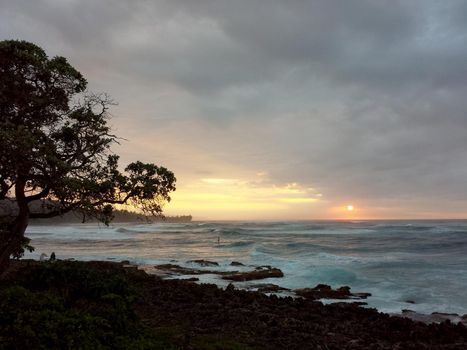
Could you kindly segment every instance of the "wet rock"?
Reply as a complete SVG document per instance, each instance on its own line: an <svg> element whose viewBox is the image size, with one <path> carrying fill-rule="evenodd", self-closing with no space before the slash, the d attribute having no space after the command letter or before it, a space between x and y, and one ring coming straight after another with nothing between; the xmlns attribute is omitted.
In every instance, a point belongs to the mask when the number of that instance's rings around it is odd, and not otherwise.
<svg viewBox="0 0 467 350"><path fill-rule="evenodd" d="M127 264L122 264L122 267L126 269L127 270L137 271L138 270L138 266L137 265Z"/></svg>
<svg viewBox="0 0 467 350"><path fill-rule="evenodd" d="M371 296L372 295L371 293L359 292L357 293L351 293L352 296L357 298L360 299L365 299Z"/></svg>
<svg viewBox="0 0 467 350"><path fill-rule="evenodd" d="M183 267L179 265L173 264L162 264L154 266L156 269L161 270L166 272L170 272L185 275L190 275L201 274L200 270L191 268Z"/></svg>
<svg viewBox="0 0 467 350"><path fill-rule="evenodd" d="M169 263L169 264L154 265L154 268L167 274L191 275L214 274L222 276L222 279L234 281L246 281L263 279L268 278L274 278L283 277L283 272L279 269L268 266L262 266L256 267L254 271L238 272L240 271L222 271L199 269L187 267ZM210 266L218 263L201 260L192 260L191 262L202 264L206 264L203 266Z"/></svg>
<svg viewBox="0 0 467 350"><path fill-rule="evenodd" d="M452 316L455 317L459 317L459 314L455 313L448 313L436 312L432 312L431 315L444 317L448 317Z"/></svg>
<svg viewBox="0 0 467 350"><path fill-rule="evenodd" d="M405 314L416 313L414 310L408 309L403 309L401 310L402 314Z"/></svg>
<svg viewBox="0 0 467 350"><path fill-rule="evenodd" d="M348 286L343 286L339 288L338 289L337 291L343 294L347 294L347 295L351 294L350 291L351 288ZM326 285L323 285L329 287L330 290L330 287Z"/></svg>
<svg viewBox="0 0 467 350"><path fill-rule="evenodd" d="M192 282L196 282L199 281L199 278L193 277L189 278L183 279L180 279L180 281Z"/></svg>
<svg viewBox="0 0 467 350"><path fill-rule="evenodd" d="M405 303L414 304L416 304L416 302L412 300L406 300Z"/></svg>
<svg viewBox="0 0 467 350"><path fill-rule="evenodd" d="M319 299L365 299L372 294L368 293L350 293L350 287L344 286L334 290L328 285L323 284L319 284L313 288L306 288L294 290L296 294L305 298L314 300Z"/></svg>
<svg viewBox="0 0 467 350"><path fill-rule="evenodd" d="M204 267L209 266L219 266L219 264L217 262L200 259L196 259L198 260L190 260L186 262L189 263L194 263Z"/></svg>
<svg viewBox="0 0 467 350"><path fill-rule="evenodd" d="M205 270L186 267L183 267L179 265L173 264L162 264L158 265L155 265L154 268L163 272L168 273L166 272L182 275L194 275L209 274L226 275L238 272L236 271L231 272L233 271L228 272L224 271L219 271Z"/></svg>
<svg viewBox="0 0 467 350"><path fill-rule="evenodd" d="M465 324L465 319L459 315L455 313L448 313L434 312L430 314L425 314L419 313L415 311L407 309L403 309L400 316L408 318L414 321L422 322L428 324L441 324L447 322L451 322L454 324ZM398 316L398 314L391 314L395 316Z"/></svg>
<svg viewBox="0 0 467 350"><path fill-rule="evenodd" d="M225 290L227 292L233 292L235 290L235 286L231 283L229 283Z"/></svg>
<svg viewBox="0 0 467 350"><path fill-rule="evenodd" d="M253 289L259 292L264 293L272 293L284 291L290 291L290 289L282 287L275 284L266 283L262 284L256 284L249 286L248 287L249 291Z"/></svg>
<svg viewBox="0 0 467 350"><path fill-rule="evenodd" d="M222 279L236 281L246 281L263 279L268 278L280 278L284 276L282 270L268 266L263 266L261 267L257 267L254 271L229 273L222 276Z"/></svg>
<svg viewBox="0 0 467 350"><path fill-rule="evenodd" d="M235 261L232 261L230 264L230 266L245 266L243 263Z"/></svg>
<svg viewBox="0 0 467 350"><path fill-rule="evenodd" d="M336 305L341 307L348 308L350 306L354 306L356 307L368 305L368 303L364 302L356 301L354 302L340 302L332 303L332 305Z"/></svg>

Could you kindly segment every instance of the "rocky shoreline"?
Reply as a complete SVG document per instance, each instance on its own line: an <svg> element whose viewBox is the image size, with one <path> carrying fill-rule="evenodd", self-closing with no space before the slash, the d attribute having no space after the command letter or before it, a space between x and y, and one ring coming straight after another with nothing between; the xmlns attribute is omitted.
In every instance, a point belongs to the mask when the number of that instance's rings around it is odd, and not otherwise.
<svg viewBox="0 0 467 350"><path fill-rule="evenodd" d="M193 276L210 274L219 276L219 278L233 282L240 282L260 280L268 278L280 278L284 276L283 272L279 269L269 266L249 266L250 270L242 271L228 271L205 269L203 267L220 267L218 262L201 259L190 260L185 263L197 265L201 268L185 267L175 264L166 264L151 266L145 270L151 274L155 274L163 278L167 277L180 279L191 282L199 282L199 278ZM257 291L263 293L274 293L280 296L285 292L289 296L297 296L312 300L332 300L336 303L345 301L357 305L362 306L368 304L363 300L371 296L371 293L361 292L351 292L350 286L343 286L333 289L329 285L323 284L319 284L314 287L310 287L293 290L283 287L277 284L268 282L244 285L237 288L249 291ZM398 316L429 324L430 323L440 323L448 320L453 323L461 323L467 326L467 314L463 315L439 312L434 312L430 314L422 314L409 309L405 309L400 313L393 313L392 316ZM242 262L232 261L229 266L240 267L247 267ZM414 301L408 300L407 304L415 304Z"/></svg>
<svg viewBox="0 0 467 350"><path fill-rule="evenodd" d="M274 293L287 289L274 284L260 283L250 285L250 291L238 289L231 283L223 291L214 285L191 283L174 279L166 280L160 279L160 283L167 283L168 288L162 288L157 284L149 283L148 289L153 291L150 299L154 300L153 309L144 306L143 316L154 326L163 320L156 321L149 315L158 314L166 321L170 319L174 324L178 324L181 318L186 319L187 331L185 335L188 339L200 334L220 333L249 345L267 349L448 349L462 349L467 347L467 328L460 324L455 325L445 320L439 323L429 324L413 321L409 319L380 313L373 309L361 308L362 302L343 302L325 305L316 300L323 299L361 300L369 297L368 293L352 294L349 287L344 286L334 290L330 286L324 285L293 291L298 297L281 297ZM173 265L168 267L159 265L154 267L161 272L175 273L178 277L207 273L215 273L223 279L238 276L230 281L240 281L270 278L271 271L277 274L276 279L281 275L272 266L251 267L245 272L218 271L209 269L216 266L216 262L196 261L195 264L207 269L190 268ZM240 266L238 262L232 266Z"/></svg>
<svg viewBox="0 0 467 350"><path fill-rule="evenodd" d="M250 270L242 271L235 270L229 271L187 267L169 263L157 265L145 269L145 271L163 277L177 278L192 282L198 282L199 278L193 276L206 275L216 275L223 280L234 282L256 281L271 278L281 278L285 274L279 269L268 265L258 266L250 266ZM272 283L258 283L251 285L247 285L240 289L257 291L265 293L279 293L284 291L291 292L293 295L312 300L327 299L341 299L346 300L365 299L372 294L368 293L351 293L349 286L343 286L337 289L332 289L330 285L320 284L312 288L307 288L291 290ZM186 263L194 263L202 267L216 267L220 265L217 262L205 260L191 260ZM241 262L232 262L229 266L246 266ZM129 261L125 261L126 264L130 267ZM188 276L188 278L181 278L184 276Z"/></svg>
<svg viewBox="0 0 467 350"><path fill-rule="evenodd" d="M311 298L286 296L236 289L232 283L227 288L222 289L212 284L201 284L175 279L164 279L156 275L150 275L133 265L124 263L99 262L54 262L21 261L15 263L2 281L14 281L20 271L39 268L44 264L62 264L69 266L82 265L87 270L104 272L113 276L124 276L129 284L140 291L139 297L132 304L133 309L143 325L155 334L169 330L169 337L173 349L467 349L467 328L461 324L455 324L449 321L428 324L381 313L374 309L364 308L355 303L339 303L326 305L316 300L317 293L330 292L328 287L323 285L304 291L305 295L311 292ZM216 346L199 345L200 338L209 339L208 344L225 344ZM345 288L334 290L330 293L346 294L351 292Z"/></svg>

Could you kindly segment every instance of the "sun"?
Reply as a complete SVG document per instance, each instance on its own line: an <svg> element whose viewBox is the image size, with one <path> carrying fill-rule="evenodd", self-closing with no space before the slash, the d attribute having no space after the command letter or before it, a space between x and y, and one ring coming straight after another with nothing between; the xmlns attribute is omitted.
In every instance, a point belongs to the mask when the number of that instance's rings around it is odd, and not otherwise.
<svg viewBox="0 0 467 350"><path fill-rule="evenodd" d="M352 205L347 205L346 208L347 211L353 211L354 210L354 206Z"/></svg>

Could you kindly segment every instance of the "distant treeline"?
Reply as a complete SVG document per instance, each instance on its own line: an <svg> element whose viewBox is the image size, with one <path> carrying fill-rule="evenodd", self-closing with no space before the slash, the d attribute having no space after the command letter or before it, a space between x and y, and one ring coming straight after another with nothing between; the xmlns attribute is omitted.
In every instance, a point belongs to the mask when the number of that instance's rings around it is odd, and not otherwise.
<svg viewBox="0 0 467 350"><path fill-rule="evenodd" d="M141 223L164 222L174 223L181 222L190 222L192 219L192 215L154 217L126 210L114 210L113 212L114 218L112 222L137 222ZM31 219L30 222L34 224L65 223L79 223L83 222L83 216L81 213L72 211L61 216L45 219ZM17 208L13 201L2 200L0 203L0 223L4 219L12 218L16 214ZM29 204L32 212L47 212L47 205L53 205L53 202L35 201ZM85 222L97 222L97 219L87 216Z"/></svg>
<svg viewBox="0 0 467 350"><path fill-rule="evenodd" d="M118 223L129 222L149 223L158 222L167 222L171 223L184 222L189 222L193 219L191 215L175 216L166 216L160 217L146 216L142 214L137 213L125 210L114 210L113 214L114 216L113 223L118 222ZM83 216L79 213L70 212L60 216L48 219L36 219L30 221L34 224L43 223L79 223L83 222ZM97 222L97 220L93 218L86 218L86 222Z"/></svg>

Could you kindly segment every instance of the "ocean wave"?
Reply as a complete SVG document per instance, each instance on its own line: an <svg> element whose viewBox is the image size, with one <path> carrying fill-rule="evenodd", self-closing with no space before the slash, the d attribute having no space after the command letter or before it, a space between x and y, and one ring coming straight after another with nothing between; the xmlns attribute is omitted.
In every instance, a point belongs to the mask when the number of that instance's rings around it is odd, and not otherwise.
<svg viewBox="0 0 467 350"><path fill-rule="evenodd" d="M217 229L216 233L223 236L238 236L247 234L251 231L250 230L239 228L220 228L218 229Z"/></svg>
<svg viewBox="0 0 467 350"><path fill-rule="evenodd" d="M235 242L224 244L219 245L220 248L235 248L252 246L253 245L257 243L254 241L238 241L236 242Z"/></svg>
<svg viewBox="0 0 467 350"><path fill-rule="evenodd" d="M283 287L302 288L324 283L334 286L349 285L353 290L373 293L374 297L368 299L370 306L385 309L394 309L406 307L405 299L412 300L419 293L423 295L415 306L421 310L429 310L448 303L452 305L451 310L461 313L467 313L467 297L464 292L467 288L467 254L467 221L402 221L330 222L277 222L271 223L257 222L198 222L179 224L116 224L111 227L92 225L30 226L26 235L32 238L31 244L36 247L36 257L42 252L55 251L60 258L128 260L151 264L156 261L185 261L203 258L221 263L235 261L256 265L269 265L282 269L285 275L280 282ZM220 244L216 243L220 236Z"/></svg>
<svg viewBox="0 0 467 350"><path fill-rule="evenodd" d="M117 227L119 228L115 228L114 231L118 233L138 233L141 232L133 229L130 229L122 227Z"/></svg>
<svg viewBox="0 0 467 350"><path fill-rule="evenodd" d="M330 268L317 268L310 271L312 276L311 280L315 281L315 283L324 283L329 284L333 286L339 286L346 285L354 283L357 279L357 274L354 272L349 270L338 268L334 268L328 267Z"/></svg>
<svg viewBox="0 0 467 350"><path fill-rule="evenodd" d="M322 252L319 253L314 256L314 260L320 262L324 262L340 264L366 263L370 261L375 259L376 258L358 256L346 255L341 255Z"/></svg>

